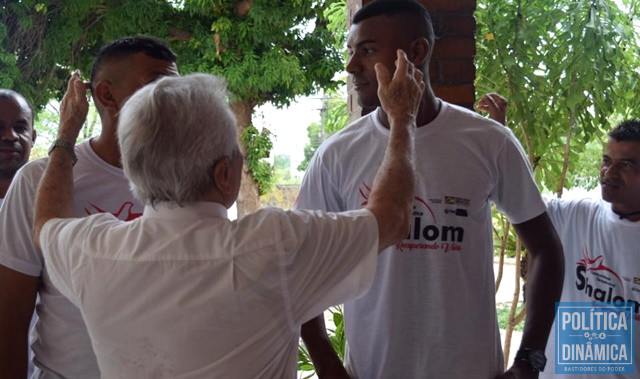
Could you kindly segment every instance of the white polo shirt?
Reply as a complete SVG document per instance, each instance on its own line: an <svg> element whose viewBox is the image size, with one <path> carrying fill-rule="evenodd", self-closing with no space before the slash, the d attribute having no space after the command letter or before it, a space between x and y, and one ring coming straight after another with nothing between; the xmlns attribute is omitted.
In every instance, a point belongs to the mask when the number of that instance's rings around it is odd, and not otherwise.
<svg viewBox="0 0 640 379"><path fill-rule="evenodd" d="M378 233L375 217L367 210L324 214L319 212L267 209L235 221L226 219L226 209L220 204L203 202L180 208L146 207L143 216L131 222L123 222L108 214L95 215L82 219L54 219L46 223L41 233L41 242L48 272L54 285L80 309L87 326L102 375L106 378L122 377L211 378L295 378L299 326L332 305L355 298L370 287L376 269Z"/></svg>

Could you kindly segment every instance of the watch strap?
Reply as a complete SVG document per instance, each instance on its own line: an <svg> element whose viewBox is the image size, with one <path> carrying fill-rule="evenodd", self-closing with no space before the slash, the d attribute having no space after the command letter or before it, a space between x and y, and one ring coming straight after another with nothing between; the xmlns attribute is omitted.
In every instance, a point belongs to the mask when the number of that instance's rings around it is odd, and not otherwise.
<svg viewBox="0 0 640 379"><path fill-rule="evenodd" d="M527 363L531 370L535 372L542 372L546 364L546 359L544 351L538 349L524 348L520 348L515 355L515 359Z"/></svg>
<svg viewBox="0 0 640 379"><path fill-rule="evenodd" d="M76 164L78 159L75 153L75 144L64 139L57 139L55 140L54 140L50 148L49 147L48 155L52 155L51 154L55 148L61 148L68 152L72 159L72 165Z"/></svg>

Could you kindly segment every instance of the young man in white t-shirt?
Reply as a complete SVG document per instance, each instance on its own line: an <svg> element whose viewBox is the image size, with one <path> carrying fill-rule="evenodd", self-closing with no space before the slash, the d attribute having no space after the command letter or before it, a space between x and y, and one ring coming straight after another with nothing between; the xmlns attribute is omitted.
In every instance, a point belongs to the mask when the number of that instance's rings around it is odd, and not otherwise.
<svg viewBox="0 0 640 379"><path fill-rule="evenodd" d="M99 378L100 374L87 331L79 311L52 284L46 271L42 255L33 245L32 235L35 192L48 159L40 159L27 164L19 171L9 189L0 213L0 225L11 225L11 228L0 228L0 343L0 377L21 378L26 376L28 339L34 355L33 362L36 367L35 377ZM102 127L100 136L82 143L74 150L57 140L52 146L67 148L77 156L78 163L74 168L74 216L79 217L108 212L123 220L130 220L142 215L142 205L131 194L128 181L122 170L116 136L117 116L125 102L136 90L162 76L177 76L176 56L163 41L149 37L129 37L114 41L104 46L95 58L91 74L91 87L94 103L101 117ZM29 321L35 310L39 320L29 334Z"/></svg>
<svg viewBox="0 0 640 379"><path fill-rule="evenodd" d="M435 97L429 82L428 66L434 42L433 30L428 13L418 2L403 0L378 0L367 3L355 14L348 39L349 60L346 68L352 77L360 105L364 108L379 107L373 65L380 62L389 67L393 65L395 49L400 48L408 52L409 59L424 73L426 89L423 95L417 120L416 143L418 174L411 230L404 241L388 249L381 257L372 289L361 297L345 304L345 327L348 351L345 358L349 375L364 379L391 378L455 378L536 377L543 366L545 343L554 318L554 302L560 298L563 270L562 249L532 176L526 155L511 131L470 111L447 103ZM333 136L319 148L306 173L296 208L335 211L360 208L367 203L374 168L381 158L381 149L388 137L387 114L380 107ZM530 254L526 323L517 361L505 374L495 308L491 214L491 202L505 212ZM302 334L320 377L348 377L329 342L321 316L303 326Z"/></svg>
<svg viewBox="0 0 640 379"><path fill-rule="evenodd" d="M0 89L0 206L17 171L28 161L32 146L36 138L36 132L34 128L34 110L31 104L20 94L14 91L7 89Z"/></svg>
<svg viewBox="0 0 640 379"><path fill-rule="evenodd" d="M413 139L418 103L424 88L421 75L398 50L398 64L392 80L382 65L378 65L379 95L390 120L390 137L365 209L339 213L264 209L235 221L226 219L226 211L238 198L243 162L237 143L236 120L228 104L225 80L204 74L162 79L134 93L122 110L118 134L124 168L136 196L145 203L144 216L126 223L106 213L79 219L73 218L71 192L73 155L61 148L53 150L37 193L34 229L35 244L41 246L52 283L81 310L90 334L103 378L295 378L300 325L328 306L357 297L371 285L379 251L401 240L408 230L415 180ZM63 100L58 139L74 141L86 114L83 83L75 75Z"/></svg>

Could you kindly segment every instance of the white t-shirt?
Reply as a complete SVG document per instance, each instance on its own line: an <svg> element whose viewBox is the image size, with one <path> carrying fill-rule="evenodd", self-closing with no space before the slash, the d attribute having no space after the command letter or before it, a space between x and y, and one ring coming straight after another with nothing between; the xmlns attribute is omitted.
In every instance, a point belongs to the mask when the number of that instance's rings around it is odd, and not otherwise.
<svg viewBox="0 0 640 379"><path fill-rule="evenodd" d="M597 378L640 378L640 222L633 222L619 218L611 209L611 204L602 200L588 199L569 201L555 199L548 203L548 213L554 224L563 244L565 259L565 275L561 302L612 302L617 297L636 303L634 328L635 338L634 355L635 375L604 375L582 374L555 375L555 324L550 334L546 350L547 364L540 378L592 379Z"/></svg>
<svg viewBox="0 0 640 379"><path fill-rule="evenodd" d="M33 210L37 186L46 166L47 158L30 161L16 175L5 198L5 202L0 212L0 225L9 226L0 228L0 264L27 275L41 277L41 282L38 291L40 301L35 307L39 319L31 333L31 347L34 354L34 364L44 378L60 376L71 378L96 378L100 376L89 338L80 313L51 283L44 267L44 261L41 253L34 248L32 240ZM90 147L90 141L86 141L76 147L78 161L73 170L74 182L74 216L80 217L103 212L113 213L122 219L132 219L142 214L143 207L133 196L129 189L129 183L122 170L112 166L101 160Z"/></svg>
<svg viewBox="0 0 640 379"><path fill-rule="evenodd" d="M46 223L41 234L43 252L51 279L64 295L79 306L89 329L102 375L108 378L295 378L299 327L327 307L354 298L369 288L375 272L378 246L377 222L371 211L361 210L340 214L322 214L318 212L265 209L236 221L228 221L225 207L216 203L202 202L180 208L146 206L143 217L129 223L122 222L109 215L97 215L82 219L56 219Z"/></svg>
<svg viewBox="0 0 640 379"><path fill-rule="evenodd" d="M430 123L417 129L415 137L418 177L413 207L413 219L408 238L381 254L373 288L357 300L345 304L345 325L348 344L347 366L358 379L389 378L492 378L502 371L502 353L496 314L494 291L491 205L493 201L516 225L544 213L545 209L521 146L507 128L465 109L443 102L438 116ZM296 208L336 211L360 208L366 204L375 174L383 158L389 132L379 121L378 110L361 118L325 142L315 155L304 178Z"/></svg>

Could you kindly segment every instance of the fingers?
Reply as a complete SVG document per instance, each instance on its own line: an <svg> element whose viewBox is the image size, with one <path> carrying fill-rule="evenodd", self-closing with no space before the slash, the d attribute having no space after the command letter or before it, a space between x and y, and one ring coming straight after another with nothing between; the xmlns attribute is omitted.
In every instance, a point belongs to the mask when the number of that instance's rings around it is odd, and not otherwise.
<svg viewBox="0 0 640 379"><path fill-rule="evenodd" d="M378 83L378 87L381 88L386 88L391 80L390 74L386 68L383 64L379 62L374 65L374 69L376 73L376 78Z"/></svg>
<svg viewBox="0 0 640 379"><path fill-rule="evenodd" d="M60 126L58 132L58 137L71 141L75 141L86 118L89 106L87 95L88 83L84 83L80 77L80 73L77 69L72 74L68 81L68 85L67 90L62 100L60 110Z"/></svg>
<svg viewBox="0 0 640 379"><path fill-rule="evenodd" d="M499 109L499 107L497 103L494 99L493 96L489 95L486 96L486 97L489 102L491 102L492 105L497 109Z"/></svg>
<svg viewBox="0 0 640 379"><path fill-rule="evenodd" d="M413 65L408 63L408 59L404 51L399 48L396 52L397 57L396 62L396 69L394 75L394 79L398 75L408 73L406 74L411 74L413 70Z"/></svg>
<svg viewBox="0 0 640 379"><path fill-rule="evenodd" d="M426 84L423 79L424 78L424 74L419 70L415 70L414 75L415 80L416 80L420 87L422 92L426 88Z"/></svg>

